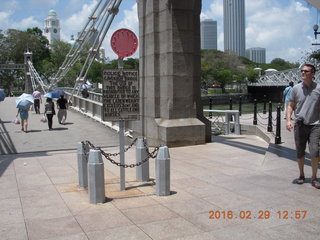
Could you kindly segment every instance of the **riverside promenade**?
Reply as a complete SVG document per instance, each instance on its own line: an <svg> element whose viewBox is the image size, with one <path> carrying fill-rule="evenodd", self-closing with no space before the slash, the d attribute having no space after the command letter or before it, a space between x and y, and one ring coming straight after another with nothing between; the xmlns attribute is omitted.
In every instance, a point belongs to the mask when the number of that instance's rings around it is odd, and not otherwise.
<svg viewBox="0 0 320 240"><path fill-rule="evenodd" d="M120 191L119 168L104 159L106 203L97 205L89 204L87 190L78 188L77 157L76 147L79 141L88 140L96 146L101 146L105 152L118 152L118 134L103 125L77 112L68 110L67 125L59 125L54 117L53 131L48 131L47 124L40 122L40 115L30 112L28 133L21 132L21 126L10 123L16 116L15 98L6 98L4 102L0 102L0 154L0 239L52 240L163 239L208 239L212 240L237 239L253 240L284 239L311 240L318 239L320 232L320 191L312 187L310 183L311 170L309 157L306 162L306 184L298 185L293 182L298 175L298 169L295 157L293 133L286 131L282 123L282 144L275 145L273 136L269 134L270 143L254 135L241 135L213 136L213 142L201 145L174 148L170 148L171 178L171 196L155 196L155 160L150 158L150 182L140 183L135 181L135 169L126 169L126 191ZM126 163L135 163L135 150L133 146L126 154ZM240 120L241 124L252 125L252 120L243 115ZM261 125L261 129L264 133L266 125ZM127 138L127 145L133 140Z"/></svg>

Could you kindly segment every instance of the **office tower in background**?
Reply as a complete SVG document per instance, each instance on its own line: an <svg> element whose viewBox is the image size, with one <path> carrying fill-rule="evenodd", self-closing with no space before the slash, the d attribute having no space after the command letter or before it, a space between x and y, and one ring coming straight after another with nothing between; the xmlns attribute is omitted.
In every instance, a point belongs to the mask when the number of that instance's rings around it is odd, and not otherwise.
<svg viewBox="0 0 320 240"><path fill-rule="evenodd" d="M217 50L217 21L212 20L210 19L205 19L207 20L201 21L201 49L212 50Z"/></svg>
<svg viewBox="0 0 320 240"><path fill-rule="evenodd" d="M223 8L224 30L224 51L231 51L239 56L245 56L246 45L245 42L245 0L223 0Z"/></svg>
<svg viewBox="0 0 320 240"><path fill-rule="evenodd" d="M253 47L255 48L250 48L246 49L246 57L252 61L258 63L266 63L266 50L265 48L257 47Z"/></svg>

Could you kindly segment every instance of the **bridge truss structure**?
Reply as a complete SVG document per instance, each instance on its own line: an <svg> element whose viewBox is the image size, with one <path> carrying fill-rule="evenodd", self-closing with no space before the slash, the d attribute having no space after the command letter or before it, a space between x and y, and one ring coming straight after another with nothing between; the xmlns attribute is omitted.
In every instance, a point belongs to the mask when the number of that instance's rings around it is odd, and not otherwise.
<svg viewBox="0 0 320 240"><path fill-rule="evenodd" d="M75 41L75 43L70 50L62 64L55 75L49 79L49 84L44 83L34 67L31 61L26 61L31 75L31 83L34 90L37 86L36 82L39 84L44 92L49 91L56 87L58 83L62 80L80 58L82 56L86 56L86 59L78 77L71 95L71 98L75 91L79 94L82 84L86 84L86 77L93 62L99 55L99 50L112 23L119 10L122 0L100 0L88 18L88 20Z"/></svg>
<svg viewBox="0 0 320 240"><path fill-rule="evenodd" d="M268 73L259 77L256 82L252 83L248 83L248 86L262 86L260 87L267 86L288 86L288 85L290 81L294 82L294 84L297 84L301 79L301 77L300 68L296 68L287 70L281 71L279 71ZM320 74L317 72L315 75L315 82L319 83L320 85Z"/></svg>

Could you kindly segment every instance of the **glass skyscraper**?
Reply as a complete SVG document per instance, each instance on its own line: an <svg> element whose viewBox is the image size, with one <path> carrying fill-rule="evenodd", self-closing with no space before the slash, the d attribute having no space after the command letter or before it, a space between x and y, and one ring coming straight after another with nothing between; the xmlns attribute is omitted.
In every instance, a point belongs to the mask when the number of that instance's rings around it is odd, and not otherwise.
<svg viewBox="0 0 320 240"><path fill-rule="evenodd" d="M212 20L210 19L206 19L208 20L201 21L201 49L212 50L217 50L217 21Z"/></svg>
<svg viewBox="0 0 320 240"><path fill-rule="evenodd" d="M223 0L224 22L224 51L231 51L239 56L245 56L246 45L245 42L245 0Z"/></svg>

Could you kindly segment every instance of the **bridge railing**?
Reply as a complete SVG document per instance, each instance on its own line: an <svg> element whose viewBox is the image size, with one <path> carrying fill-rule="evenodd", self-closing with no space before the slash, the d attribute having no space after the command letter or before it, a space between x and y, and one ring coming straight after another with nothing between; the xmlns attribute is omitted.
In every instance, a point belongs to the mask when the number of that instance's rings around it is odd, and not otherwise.
<svg viewBox="0 0 320 240"><path fill-rule="evenodd" d="M117 122L102 121L102 116L103 109L102 98L102 94L89 91L89 97L85 98L81 96L75 95L73 95L71 100L72 104L72 109L81 113L107 126L117 131L119 131L119 126ZM66 95L69 97L71 96L72 88L68 88L67 87L63 88L59 88L64 90ZM126 131L126 135L129 135L129 131Z"/></svg>

